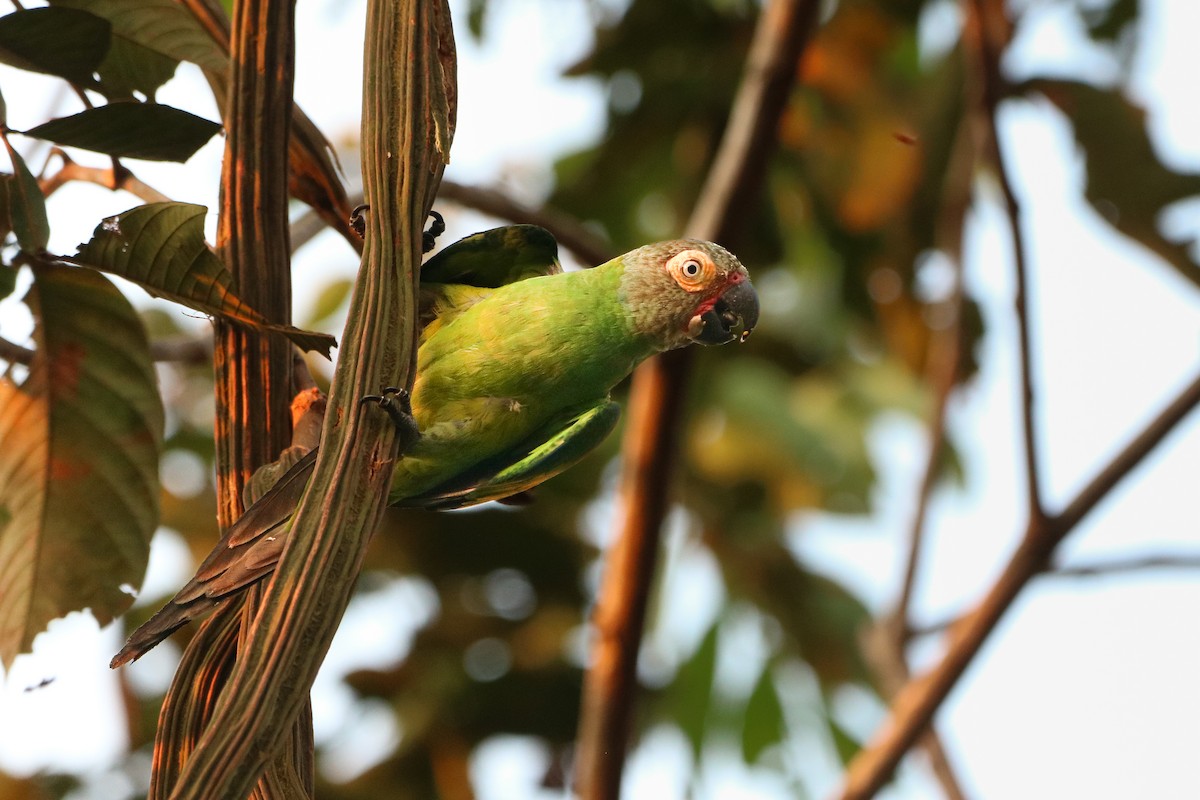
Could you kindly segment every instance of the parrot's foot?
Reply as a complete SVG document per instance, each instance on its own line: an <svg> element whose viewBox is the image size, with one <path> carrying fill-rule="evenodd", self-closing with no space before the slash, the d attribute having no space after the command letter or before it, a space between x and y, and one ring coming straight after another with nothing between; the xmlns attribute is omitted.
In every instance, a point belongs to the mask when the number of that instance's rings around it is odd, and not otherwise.
<svg viewBox="0 0 1200 800"><path fill-rule="evenodd" d="M409 392L403 388L393 387L385 387L380 395L366 395L359 401L363 404L370 402L376 403L389 415L400 439L400 453L402 454L420 438L420 432L413 414Z"/></svg>
<svg viewBox="0 0 1200 800"><path fill-rule="evenodd" d="M444 233L445 229L445 225L444 220L441 214L432 210L428 213L433 219L428 230L424 231L422 237L422 253L428 253L433 249L436 243L437 237Z"/></svg>
<svg viewBox="0 0 1200 800"><path fill-rule="evenodd" d="M361 238L365 238L365 231L366 225L365 214L370 208L369 204L360 204L353 209L349 218L349 223L351 227Z"/></svg>

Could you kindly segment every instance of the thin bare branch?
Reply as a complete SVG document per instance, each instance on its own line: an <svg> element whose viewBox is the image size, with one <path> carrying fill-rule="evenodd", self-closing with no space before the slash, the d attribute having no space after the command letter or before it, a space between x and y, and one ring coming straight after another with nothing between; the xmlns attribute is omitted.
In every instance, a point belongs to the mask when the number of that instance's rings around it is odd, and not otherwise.
<svg viewBox="0 0 1200 800"><path fill-rule="evenodd" d="M511 222L539 225L549 231L562 246L574 254L581 263L588 266L599 265L616 255L607 241L570 214L545 206L537 208L526 205L497 189L464 185L444 180L440 185L438 198ZM309 211L302 215L292 224L291 234L293 253L327 227L324 220L315 212ZM355 207L363 203L363 193L359 191L350 196L349 203Z"/></svg>
<svg viewBox="0 0 1200 800"><path fill-rule="evenodd" d="M1000 58L1011 35L1011 27L1002 4L991 0L969 0L967 38L974 42L976 85L978 93L978 112L982 120L984 147L980 150L987 155L1003 197L1013 250L1013 264L1016 289L1014 304L1019 335L1018 348L1020 369L1021 419L1028 513L1031 518L1044 517L1045 511L1040 489L1040 462L1037 435L1037 418L1032 359L1032 339L1029 306L1028 249L1021 220L1020 203L1013 187L999 135L997 112L1007 84L1001 71Z"/></svg>
<svg viewBox="0 0 1200 800"><path fill-rule="evenodd" d="M1082 578L1105 577L1151 571L1193 571L1200 570L1200 554L1181 553L1149 555L1092 563L1056 566L1042 573L1047 577L1056 578Z"/></svg>
<svg viewBox="0 0 1200 800"><path fill-rule="evenodd" d="M662 523L669 505L668 488L672 478L690 362L687 349L652 358L636 370L629 405L629 421L623 445L625 455L617 538L609 557L594 618L597 636L593 665L586 676L578 742L576 788L584 800L614 800L618 798L636 690L636 665L649 591L655 569ZM746 216L755 210L769 156L774 152L779 121L796 78L799 57L815 25L819 4L816 0L773 0L762 10L730 121L688 227L689 235L730 245Z"/></svg>
<svg viewBox="0 0 1200 800"><path fill-rule="evenodd" d="M868 650L874 670L881 680L881 687L889 699L911 679L906 653L909 636L909 618L923 546L929 503L939 474L946 443L945 419L950 397L957 384L963 337L962 328L963 290L960 260L955 256L954 284L948 303L952 317L950 325L935 335L930 343L927 367L928 379L934 393L934 402L927 429L929 442L924 470L916 494L916 504L907 537L908 546L902 582L895 608L878 626L875 647ZM921 738L920 743L929 761L931 770L948 800L964 800L965 793L937 731L930 727Z"/></svg>
<svg viewBox="0 0 1200 800"><path fill-rule="evenodd" d="M586 266L596 266L615 256L609 243L573 216L549 207L534 208L515 200L503 192L495 189L470 186L443 180L439 192L439 198L458 203L466 207L513 222L539 225L552 233L562 246L571 251Z"/></svg>
<svg viewBox="0 0 1200 800"><path fill-rule="evenodd" d="M50 154L63 160L61 168L54 173L39 180L39 187L47 198L64 185L73 181L93 183L115 191L122 190L130 193L147 203L162 202L170 202L170 198L137 178L134 173L114 160L114 166L107 168L88 167L73 161L62 149L54 148Z"/></svg>
<svg viewBox="0 0 1200 800"><path fill-rule="evenodd" d="M1038 573L1034 578L1059 579L1088 579L1134 575L1144 572L1200 572L1200 554L1184 553L1164 553L1120 558L1090 563L1071 565L1052 565ZM909 632L911 638L919 638L943 634L963 620L964 616L955 616L911 626Z"/></svg>
<svg viewBox="0 0 1200 800"><path fill-rule="evenodd" d="M150 343L151 359L161 362L172 362L198 364L211 360L213 352L211 337L178 337L171 339L158 340ZM0 338L0 360L27 365L31 362L34 356L33 350Z"/></svg>
<svg viewBox="0 0 1200 800"><path fill-rule="evenodd" d="M1033 577L1044 572L1057 546L1114 487L1125 477L1200 403L1200 376L1196 377L1158 416L1085 486L1061 514L1033 519L1007 566L974 610L949 627L950 640L944 657L928 672L910 681L894 698L889 723L850 763L841 796L842 800L867 800L885 785L903 756L917 739L1018 594Z"/></svg>

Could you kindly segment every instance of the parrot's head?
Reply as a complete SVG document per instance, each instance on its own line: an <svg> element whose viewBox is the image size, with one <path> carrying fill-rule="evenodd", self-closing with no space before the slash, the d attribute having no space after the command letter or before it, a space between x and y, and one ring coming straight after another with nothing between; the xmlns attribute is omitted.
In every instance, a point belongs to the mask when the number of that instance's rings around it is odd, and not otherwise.
<svg viewBox="0 0 1200 800"><path fill-rule="evenodd" d="M745 268L732 253L711 242L694 239L681 239L648 245L621 257L624 268L621 285L622 302L631 310L636 328L659 339L663 349L672 349L693 342L707 345L722 344L737 340L745 341L757 323L759 310L758 298Z"/></svg>

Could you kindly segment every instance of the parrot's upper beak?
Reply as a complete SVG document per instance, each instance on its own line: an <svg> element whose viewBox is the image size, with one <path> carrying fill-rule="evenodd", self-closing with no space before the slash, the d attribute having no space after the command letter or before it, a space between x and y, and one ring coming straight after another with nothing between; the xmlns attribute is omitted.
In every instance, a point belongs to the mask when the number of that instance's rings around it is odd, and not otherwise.
<svg viewBox="0 0 1200 800"><path fill-rule="evenodd" d="M736 340L746 341L758 321L759 305L757 294L748 279L734 284L719 297L712 308L697 318L703 325L699 332L692 336L693 341L706 345L720 345Z"/></svg>

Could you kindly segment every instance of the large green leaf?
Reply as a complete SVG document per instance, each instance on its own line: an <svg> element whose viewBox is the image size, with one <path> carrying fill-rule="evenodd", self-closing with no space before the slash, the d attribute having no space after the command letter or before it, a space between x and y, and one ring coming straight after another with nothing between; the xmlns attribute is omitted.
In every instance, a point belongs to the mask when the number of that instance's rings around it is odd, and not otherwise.
<svg viewBox="0 0 1200 800"><path fill-rule="evenodd" d="M233 277L224 264L208 247L203 235L203 219L208 209L197 205L169 202L144 205L106 219L95 229L92 239L81 247L74 261L83 265L111 272L139 284L148 291L199 311L259 330L284 334L302 349L320 351L327 356L336 342L332 336L304 331L289 325L272 323L237 296Z"/></svg>
<svg viewBox="0 0 1200 800"><path fill-rule="evenodd" d="M100 90L111 100L132 99L135 91L140 92L152 101L157 89L173 77L178 65L177 61L132 41L118 37L113 37L112 47L98 70L100 77Z"/></svg>
<svg viewBox="0 0 1200 800"><path fill-rule="evenodd" d="M111 23L114 36L142 46L175 60L192 62L205 69L224 70L228 65L228 58L214 40L199 24L183 3L172 0L51 0L52 5L80 9L105 19Z"/></svg>
<svg viewBox="0 0 1200 800"><path fill-rule="evenodd" d="M1087 158L1087 181L1085 196L1105 220L1122 233L1140 243L1175 267L1183 277L1200 286L1200 268L1190 255L1190 242L1169 240L1159 228L1159 219L1164 208L1178 201L1200 195L1200 173L1180 173L1169 168L1160 160L1148 135L1144 110L1133 103L1118 89L1099 88L1085 83L1065 80L1038 79L1025 82L1019 88L1024 92L1039 92L1056 105L1073 124L1076 139Z"/></svg>
<svg viewBox="0 0 1200 800"><path fill-rule="evenodd" d="M116 102L104 106L87 109L71 116L54 119L26 131L26 135L48 140L64 146L73 146L114 156L161 161L184 162L220 130L220 125L179 109L154 103Z"/></svg>
<svg viewBox="0 0 1200 800"><path fill-rule="evenodd" d="M7 377L0 379L0 535L0 662L8 665L50 621L69 612L89 608L102 626L128 607L133 597L122 587L140 583L145 569L150 539L158 520L158 456L162 434L163 412L144 328L128 301L107 279L92 271L38 264L27 301L34 315L36 351L26 380L19 386Z"/></svg>
<svg viewBox="0 0 1200 800"><path fill-rule="evenodd" d="M88 13L68 8L35 8L19 11L0 17L0 61L19 68L58 76L82 84L94 84L93 75L106 56L111 43L111 25L105 20Z"/></svg>
<svg viewBox="0 0 1200 800"><path fill-rule="evenodd" d="M711 626L690 658L681 665L672 683L667 690L667 701L674 719L691 745L693 757L700 760L709 719L709 713L712 702L720 624L719 618Z"/></svg>
<svg viewBox="0 0 1200 800"><path fill-rule="evenodd" d="M14 170L15 175L4 175L3 186L6 196L4 205L7 217L5 221L15 233L20 247L27 252L36 252L46 249L50 232L44 197L36 180L19 154L8 141L7 137L2 137Z"/></svg>
<svg viewBox="0 0 1200 800"><path fill-rule="evenodd" d="M741 743L743 759L748 764L754 764L767 748L781 742L786 732L784 713L774 679L772 666L768 664L764 668L747 702L744 718Z"/></svg>

